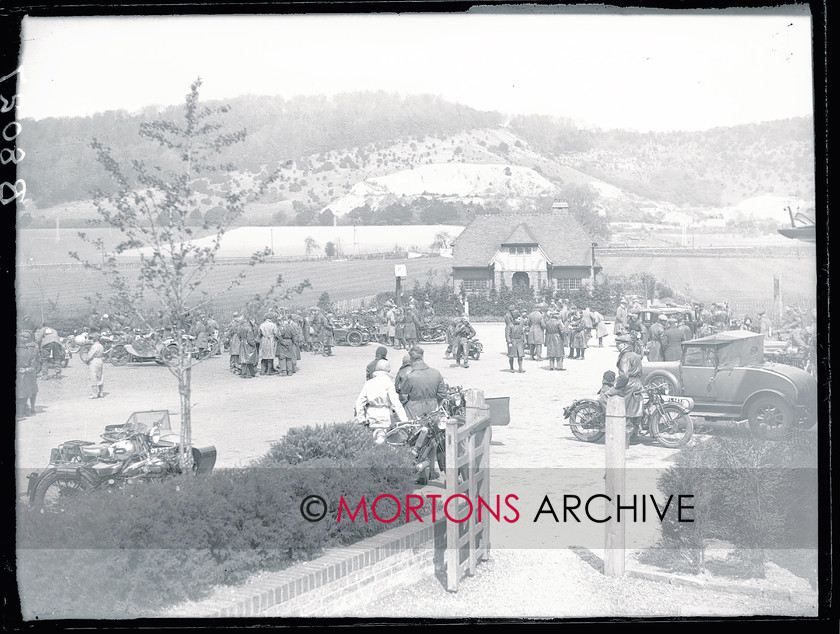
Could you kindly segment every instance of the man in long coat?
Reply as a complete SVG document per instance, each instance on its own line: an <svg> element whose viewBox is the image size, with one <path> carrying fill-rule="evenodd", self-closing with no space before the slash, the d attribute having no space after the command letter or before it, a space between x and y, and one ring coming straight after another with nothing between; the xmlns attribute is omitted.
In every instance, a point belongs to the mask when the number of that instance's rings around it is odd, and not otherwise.
<svg viewBox="0 0 840 634"><path fill-rule="evenodd" d="M542 347L545 342L545 322L543 314L537 306L528 316L528 324L530 335L531 346L530 351L531 359L539 361L542 360Z"/></svg>
<svg viewBox="0 0 840 634"><path fill-rule="evenodd" d="M256 375L255 370L258 360L258 335L259 331L255 324L245 317L238 323L236 332L240 342L240 346L239 361L241 370L240 375L244 378L252 378Z"/></svg>
<svg viewBox="0 0 840 634"><path fill-rule="evenodd" d="M278 329L272 318L271 314L266 314L263 321L259 327L260 338L259 355L262 375L268 375L275 374L274 363L274 359L276 355L276 343L278 335Z"/></svg>
<svg viewBox="0 0 840 634"><path fill-rule="evenodd" d="M280 327L277 329L277 340L276 355L278 359L278 371L281 376L289 376L295 373L295 361L294 346L295 332L287 317L282 320Z"/></svg>
<svg viewBox="0 0 840 634"><path fill-rule="evenodd" d="M667 324L667 315L660 314L657 322L652 324L649 329L649 337L648 360L652 362L664 361L662 341L662 336L665 332L665 324Z"/></svg>
<svg viewBox="0 0 840 634"><path fill-rule="evenodd" d="M526 334L525 329L522 324L522 318L519 316L515 316L512 323L506 325L505 329L506 343L507 343L510 372L514 373L514 359L516 359L518 366L518 372L524 373L523 362L525 351Z"/></svg>
<svg viewBox="0 0 840 634"><path fill-rule="evenodd" d="M414 347L409 350L412 369L407 375L402 383L400 392L405 398L405 408L409 416L414 419L418 418L424 413L436 409L448 393L447 385L439 371L428 366L423 359L424 353L423 348Z"/></svg>
<svg viewBox="0 0 840 634"><path fill-rule="evenodd" d="M616 310L614 326L614 334L616 335L625 334L628 316L627 307L627 301L623 298Z"/></svg>
<svg viewBox="0 0 840 634"><path fill-rule="evenodd" d="M638 434L643 414L642 379L642 357L631 349L630 335L621 335L616 337L616 345L619 351L619 355L617 360L618 376L613 387L601 393L599 400L606 406L607 398L611 396L621 396L625 402L626 428L626 447L629 447L631 437Z"/></svg>
<svg viewBox="0 0 840 634"><path fill-rule="evenodd" d="M565 356L565 346L563 330L564 326L559 319L559 313L555 312L550 312L547 320L545 329L547 358L549 358L549 370L555 370L555 363L557 370L563 371L563 360Z"/></svg>
<svg viewBox="0 0 840 634"><path fill-rule="evenodd" d="M397 315L394 305L390 301L386 303L387 309L385 316L386 322L386 333L389 345L393 347L395 346Z"/></svg>
<svg viewBox="0 0 840 634"><path fill-rule="evenodd" d="M685 340L685 335L683 330L679 327L675 318L668 319L668 327L662 335L661 340L664 346L663 355L665 361L679 361L682 356L682 349L681 342Z"/></svg>
<svg viewBox="0 0 840 634"><path fill-rule="evenodd" d="M243 319L238 312L234 312L232 320L227 326L225 332L225 337L229 350L230 357L229 362L229 368L232 373L239 374L241 370L239 361L240 351L240 341L238 331L240 324Z"/></svg>

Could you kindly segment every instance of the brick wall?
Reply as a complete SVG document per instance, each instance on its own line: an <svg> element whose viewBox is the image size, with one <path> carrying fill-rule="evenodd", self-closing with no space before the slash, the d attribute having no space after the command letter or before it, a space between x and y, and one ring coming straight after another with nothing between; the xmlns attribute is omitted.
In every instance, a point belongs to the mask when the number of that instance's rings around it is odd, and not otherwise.
<svg viewBox="0 0 840 634"><path fill-rule="evenodd" d="M423 522L411 522L362 541L348 548L335 549L314 560L297 564L279 572L267 575L238 589L224 588L201 602L178 606L166 612L168 617L282 617L341 616L355 606L432 576L444 567L445 523L440 521L432 523L430 517L425 517Z"/></svg>

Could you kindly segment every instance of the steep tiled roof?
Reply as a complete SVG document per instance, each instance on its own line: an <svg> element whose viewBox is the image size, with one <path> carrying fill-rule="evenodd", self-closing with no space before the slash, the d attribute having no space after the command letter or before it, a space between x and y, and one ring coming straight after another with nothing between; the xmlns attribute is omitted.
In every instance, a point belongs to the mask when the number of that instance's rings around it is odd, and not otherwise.
<svg viewBox="0 0 840 634"><path fill-rule="evenodd" d="M549 213L525 215L509 214L486 214L476 215L454 242L454 258L453 267L486 267L502 244L538 242L554 266L590 266L592 240L569 212L555 210ZM596 268L600 266L596 258Z"/></svg>
<svg viewBox="0 0 840 634"><path fill-rule="evenodd" d="M537 243L539 242L529 230L526 224L520 222L510 235L501 242L501 244L524 244Z"/></svg>

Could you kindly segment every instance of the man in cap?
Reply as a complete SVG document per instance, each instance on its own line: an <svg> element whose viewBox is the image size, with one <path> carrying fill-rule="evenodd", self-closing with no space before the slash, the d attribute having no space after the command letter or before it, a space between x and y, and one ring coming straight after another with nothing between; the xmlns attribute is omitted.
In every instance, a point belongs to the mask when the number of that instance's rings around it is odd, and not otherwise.
<svg viewBox="0 0 840 634"><path fill-rule="evenodd" d="M366 380L370 380L373 376L378 361L383 360L387 360L387 348L383 346L379 346L376 350L374 360L367 364L366 369Z"/></svg>
<svg viewBox="0 0 840 634"><path fill-rule="evenodd" d="M37 376L39 369L39 357L37 347L31 331L25 330L20 332L17 338L16 359L16 414L18 418L35 414L35 402L38 391Z"/></svg>
<svg viewBox="0 0 840 634"><path fill-rule="evenodd" d="M542 348L545 341L545 321L544 316L540 309L544 305L538 304L528 316L528 324L531 345L530 350L531 359L538 361L542 360Z"/></svg>
<svg viewBox="0 0 840 634"><path fill-rule="evenodd" d="M412 369L407 375L401 386L401 393L405 398L406 410L410 417L416 419L426 412L434 410L447 395L447 385L439 371L428 366L424 360L424 352L422 348L415 346L409 350Z"/></svg>
<svg viewBox="0 0 840 634"><path fill-rule="evenodd" d="M394 304L389 300L386 303L387 310L385 315L386 321L386 335L388 340L388 344L393 347L395 346L396 331L397 315Z"/></svg>
<svg viewBox="0 0 840 634"><path fill-rule="evenodd" d="M625 333L626 329L628 313L627 310L627 300L622 298L617 309L615 314L614 331L614 335L620 335Z"/></svg>
<svg viewBox="0 0 840 634"><path fill-rule="evenodd" d="M664 361L679 361L682 356L682 348L681 344L685 339L685 333L678 325L676 318L672 317L668 319L668 326L660 338L663 348L663 357Z"/></svg>
<svg viewBox="0 0 840 634"><path fill-rule="evenodd" d="M260 338L259 343L259 356L261 368L260 374L265 375L272 375L276 373L274 366L274 358L277 356L276 349L278 334L278 329L274 321L271 313L264 314L264 320L259 327Z"/></svg>
<svg viewBox="0 0 840 634"><path fill-rule="evenodd" d="M463 368L469 367L470 340L476 335L476 332L465 316L461 317L456 326L455 332L457 343L456 362L459 366L463 357Z"/></svg>
<svg viewBox="0 0 840 634"><path fill-rule="evenodd" d="M631 438L638 434L643 414L643 401L641 391L643 387L642 380L642 357L631 349L631 337L626 334L616 336L616 346L619 352L617 363L618 373L614 386L602 392L600 398L602 403L606 404L606 399L612 396L619 396L623 398L625 403L626 429L626 447L629 447Z"/></svg>
<svg viewBox="0 0 840 634"><path fill-rule="evenodd" d="M769 340L772 336L772 323L766 315L766 311L762 310L758 312L759 320L758 326L760 334L764 335Z"/></svg>
<svg viewBox="0 0 840 634"><path fill-rule="evenodd" d="M395 411L400 422L406 422L408 417L397 393L390 375L391 365L386 359L379 359L375 365L372 378L366 381L355 403L355 411L357 420L366 424L374 434L377 443L384 443L385 433L391 424L391 410Z"/></svg>
<svg viewBox="0 0 840 634"><path fill-rule="evenodd" d="M663 353L662 338L665 332L667 321L667 315L660 314L657 321L650 326L649 331L649 339L648 360L652 362L664 361Z"/></svg>

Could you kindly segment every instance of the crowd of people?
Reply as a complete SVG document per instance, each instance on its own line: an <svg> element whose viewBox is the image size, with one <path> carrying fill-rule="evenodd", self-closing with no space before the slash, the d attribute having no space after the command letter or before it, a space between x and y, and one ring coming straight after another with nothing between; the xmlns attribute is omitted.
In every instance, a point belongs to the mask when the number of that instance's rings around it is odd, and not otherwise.
<svg viewBox="0 0 840 634"><path fill-rule="evenodd" d="M590 346L590 341L597 339L599 347L603 347L603 340L608 334L603 315L589 306L580 309L564 299L558 304L537 303L532 310L517 310L515 306L510 305L504 317L505 327L505 340L507 347L510 372L524 372L523 359L528 356L535 361L543 361L543 351L549 362L549 370L565 371L563 365L564 359L584 360L586 351Z"/></svg>

